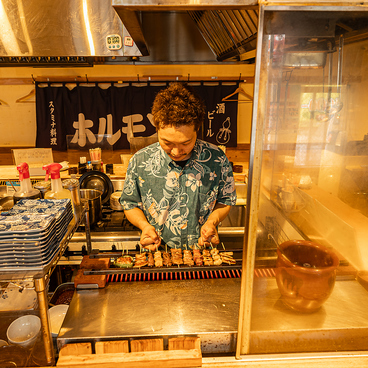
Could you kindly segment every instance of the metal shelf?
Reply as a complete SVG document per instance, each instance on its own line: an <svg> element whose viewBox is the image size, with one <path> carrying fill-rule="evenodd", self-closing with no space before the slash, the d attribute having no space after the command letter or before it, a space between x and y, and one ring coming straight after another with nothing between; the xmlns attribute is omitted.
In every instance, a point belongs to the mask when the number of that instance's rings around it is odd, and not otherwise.
<svg viewBox="0 0 368 368"><path fill-rule="evenodd" d="M48 312L48 306L47 283L51 275L58 263L75 231L83 220L85 217L86 229L86 238L88 249L91 250L90 227L88 207L88 201L85 205L81 205L75 209L75 224L69 224L67 231L63 238L59 244L59 249L50 262L42 267L22 267L18 269L2 271L0 278L1 281L7 281L12 282L16 280L19 281L33 281L37 297L41 322L41 328L47 363L49 365L53 365L55 361L54 348L51 333L49 327L50 326Z"/></svg>

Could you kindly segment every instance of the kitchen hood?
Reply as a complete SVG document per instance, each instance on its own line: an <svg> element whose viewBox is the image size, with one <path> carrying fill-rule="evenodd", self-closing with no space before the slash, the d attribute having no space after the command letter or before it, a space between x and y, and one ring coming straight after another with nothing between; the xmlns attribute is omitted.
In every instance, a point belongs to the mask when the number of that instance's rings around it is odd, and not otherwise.
<svg viewBox="0 0 368 368"><path fill-rule="evenodd" d="M197 0L195 6L176 5L187 2L164 0L159 3L171 6L157 6L158 1L76 0L65 0L57 2L53 0L0 0L0 66L31 66L35 67L90 66L97 64L119 64L135 62L150 63L205 63L247 60L247 53L255 49L258 12L257 7L250 9L242 5L242 9L232 10L239 1L208 1ZM143 3L144 11L135 8ZM248 6L254 6L258 2L252 1ZM254 53L248 54L248 58L254 58Z"/></svg>
<svg viewBox="0 0 368 368"><path fill-rule="evenodd" d="M0 67L7 64L25 66L64 65L83 66L93 63L94 57L139 57L141 53L133 42L128 32L112 7L110 1L102 0L64 0L60 1L48 0L31 1L27 0L0 0Z"/></svg>
<svg viewBox="0 0 368 368"><path fill-rule="evenodd" d="M237 61L254 62L257 35L258 15L258 1L210 0L185 1L163 0L112 0L112 5L135 42L142 54L141 61L150 61L152 57L152 44L155 49L159 46L163 49L170 50L170 61L177 61L178 54L183 53L183 45L189 44L187 39L191 40L190 44L201 51L206 49L200 45L205 42L211 51L214 57L212 61L231 62ZM201 52L194 55L184 47L188 60L201 58ZM184 24L182 30L177 28ZM154 60L159 61L155 56ZM172 42L173 37L176 42Z"/></svg>

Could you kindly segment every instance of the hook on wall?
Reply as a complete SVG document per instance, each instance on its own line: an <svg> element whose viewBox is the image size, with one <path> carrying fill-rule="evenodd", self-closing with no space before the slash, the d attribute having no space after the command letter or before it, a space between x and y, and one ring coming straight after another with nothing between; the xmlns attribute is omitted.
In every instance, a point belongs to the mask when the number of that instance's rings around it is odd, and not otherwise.
<svg viewBox="0 0 368 368"><path fill-rule="evenodd" d="M137 78L139 84L140 82L139 73L138 75L137 73Z"/></svg>
<svg viewBox="0 0 368 368"><path fill-rule="evenodd" d="M89 83L87 74L85 74L86 82Z"/></svg>
<svg viewBox="0 0 368 368"><path fill-rule="evenodd" d="M31 75L33 85L34 83L35 85L35 81L36 82L34 77L32 73Z"/></svg>

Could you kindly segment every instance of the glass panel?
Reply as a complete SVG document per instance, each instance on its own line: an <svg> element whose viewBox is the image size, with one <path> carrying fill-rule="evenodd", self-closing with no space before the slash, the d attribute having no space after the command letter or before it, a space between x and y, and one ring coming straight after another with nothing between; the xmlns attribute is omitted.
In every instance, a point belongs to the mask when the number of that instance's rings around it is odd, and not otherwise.
<svg viewBox="0 0 368 368"><path fill-rule="evenodd" d="M364 350L368 348L368 310L364 306L368 301L368 154L367 101L366 94L367 86L368 12L349 8L314 8L270 7L265 9L263 21L261 81L259 100L265 107L259 117L263 126L263 151L258 223L251 330L250 353L353 350Z"/></svg>

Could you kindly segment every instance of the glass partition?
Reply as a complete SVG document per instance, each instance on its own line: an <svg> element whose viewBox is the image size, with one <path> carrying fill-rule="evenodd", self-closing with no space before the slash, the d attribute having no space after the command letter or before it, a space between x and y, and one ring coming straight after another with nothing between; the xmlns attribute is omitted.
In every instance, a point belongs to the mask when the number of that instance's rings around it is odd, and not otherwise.
<svg viewBox="0 0 368 368"><path fill-rule="evenodd" d="M269 6L261 9L260 36L257 65L259 76L258 112L254 126L256 139L253 143L256 154L261 153L259 198L250 200L257 201L257 234L255 240L255 256L252 301L250 320L249 353L307 352L353 350L366 350L368 346L368 272L368 126L366 121L368 110L367 90L368 86L368 12L364 8L344 7L283 7Z"/></svg>

